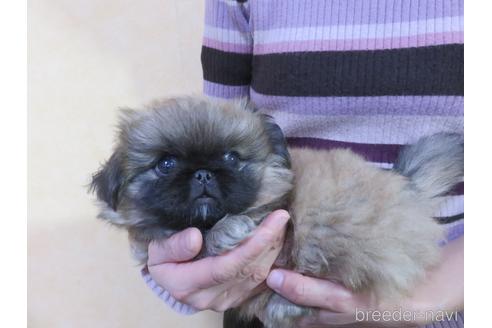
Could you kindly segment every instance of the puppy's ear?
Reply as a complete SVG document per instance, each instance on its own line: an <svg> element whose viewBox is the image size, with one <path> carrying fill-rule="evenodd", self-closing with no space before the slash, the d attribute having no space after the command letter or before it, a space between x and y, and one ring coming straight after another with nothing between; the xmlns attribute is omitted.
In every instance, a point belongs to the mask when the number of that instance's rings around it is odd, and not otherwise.
<svg viewBox="0 0 492 328"><path fill-rule="evenodd" d="M274 121L272 117L266 114L262 114L264 121L265 126L265 130L268 136L271 143L273 149L273 153L281 157L284 161L284 167L291 168L290 155L288 151L286 140L283 133L281 129Z"/></svg>
<svg viewBox="0 0 492 328"><path fill-rule="evenodd" d="M121 154L120 152L116 151L102 167L100 170L93 175L90 190L95 192L98 199L105 202L114 210L116 210L119 199L119 195L124 179Z"/></svg>

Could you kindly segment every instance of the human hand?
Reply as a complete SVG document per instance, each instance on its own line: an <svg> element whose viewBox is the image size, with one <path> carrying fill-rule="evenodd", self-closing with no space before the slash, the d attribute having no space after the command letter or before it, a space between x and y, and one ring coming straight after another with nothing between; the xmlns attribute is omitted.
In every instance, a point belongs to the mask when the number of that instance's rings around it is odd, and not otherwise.
<svg viewBox="0 0 492 328"><path fill-rule="evenodd" d="M247 299L266 288L264 282L270 270L282 247L285 234L286 224L290 216L285 210L279 210L270 214L255 230L251 236L236 248L220 256L209 257L190 262L200 251L203 243L200 231L195 228L190 228L176 234L161 242L152 242L149 246L148 270L153 279L176 299L181 302L190 305L199 310L209 309L220 312L239 305Z"/></svg>
<svg viewBox="0 0 492 328"><path fill-rule="evenodd" d="M444 246L441 264L428 273L426 280L419 285L410 297L400 300L400 304L379 302L373 295L354 293L342 286L326 280L307 277L292 271L276 269L271 272L267 280L267 285L276 292L296 304L320 309L315 316L301 318L298 324L299 327L336 327L346 325L353 327L416 327L432 321L432 313L437 316L440 312L444 315L453 317L453 312L463 308L463 260L464 256L463 247L463 237ZM394 321L392 317L386 321L381 315L378 321L368 320L367 313L378 313L382 314L386 311L390 317L393 313L408 314L406 318L401 316L399 321Z"/></svg>

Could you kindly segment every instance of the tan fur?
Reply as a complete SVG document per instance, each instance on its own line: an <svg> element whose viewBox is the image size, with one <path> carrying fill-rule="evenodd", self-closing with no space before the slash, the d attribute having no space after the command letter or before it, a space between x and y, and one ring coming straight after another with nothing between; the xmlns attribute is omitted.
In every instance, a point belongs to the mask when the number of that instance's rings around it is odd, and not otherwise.
<svg viewBox="0 0 492 328"><path fill-rule="evenodd" d="M293 230L285 242L291 246L285 248L288 253L283 255L287 261L287 268L309 275L338 281L353 291L373 293L381 299L398 299L407 294L425 274L425 270L435 264L439 258L438 242L443 236L443 228L432 219L437 204L434 200L422 197L418 192L410 188L408 179L391 171L384 171L373 166L351 151L340 149L328 151L292 148L290 150L293 171L295 176L295 187L290 208ZM269 301L273 292L269 291L255 297L243 306L240 312L246 317L257 316L265 321L268 327L285 327L290 317L305 314L300 308L293 312L294 304L289 308L285 306L280 321L268 317L269 308L278 308L277 303Z"/></svg>
<svg viewBox="0 0 492 328"><path fill-rule="evenodd" d="M290 149L296 182L295 194L290 209L294 221L293 266L297 271L337 280L353 290L373 290L381 296L386 297L407 292L424 273L424 269L437 261L439 253L437 242L442 237L442 227L431 218L437 209L435 200L421 198L419 194L409 187L407 179L390 171L381 170L364 161L361 157L348 150L317 151L306 149Z"/></svg>

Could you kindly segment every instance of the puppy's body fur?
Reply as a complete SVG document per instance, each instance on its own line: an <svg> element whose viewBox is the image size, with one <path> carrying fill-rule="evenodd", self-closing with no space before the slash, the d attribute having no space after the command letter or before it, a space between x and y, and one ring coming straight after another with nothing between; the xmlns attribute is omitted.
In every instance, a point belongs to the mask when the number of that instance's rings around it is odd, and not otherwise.
<svg viewBox="0 0 492 328"><path fill-rule="evenodd" d="M434 180L436 176L430 175L419 181L411 180L395 171L377 169L349 150L339 149L330 151L290 148L292 167L295 178L295 186L289 211L293 222L293 227L281 258L289 269L311 276L324 278L339 282L353 291L373 293L378 299L395 300L406 295L425 274L425 270L437 263L440 254L438 241L443 238L443 228L432 219L439 203L431 195L436 196L443 191L442 184L434 183L424 190L419 188L428 186L426 179ZM299 307L271 292L265 292L243 305L240 313L248 319L255 315L261 318L267 327L292 327L294 317L313 313L314 309ZM457 182L461 179L459 155L456 163L442 162L444 166L456 168L446 180ZM460 140L451 135L441 135L438 139L448 139L458 148L441 159L460 152Z"/></svg>
<svg viewBox="0 0 492 328"><path fill-rule="evenodd" d="M283 266L305 274L337 281L354 291L374 293L379 298L397 298L407 294L439 258L438 242L442 237L442 228L432 218L437 208L437 198L461 180L463 175L463 136L452 134L440 134L425 138L403 150L393 170L380 170L350 151L340 149L328 151L292 148L287 151L282 134L270 119L241 103L217 103L197 98L183 98L162 103L143 113L131 112L121 126L120 143L107 165L95 176L94 186L102 203L101 217L128 230L135 255L142 263L146 261L148 244L151 240L165 238L179 230L166 225L166 220L174 220L142 206L139 196L149 186L157 185L159 180L150 168L159 156L159 148L167 151L173 143L185 156L192 149L206 159L217 152L208 149L224 151L232 147L239 152L250 172L247 179L240 177L248 172L237 171L241 184L227 179L235 188L247 188L246 184L256 184L254 200L225 212L221 221L216 217L205 218L215 223L211 228L203 230L205 237L205 255L217 255L234 247L247 237L270 211L283 207L290 211L292 223L278 262ZM254 297L241 306L239 313L247 319L258 316L267 327L290 327L296 317L316 310L295 305L268 290ZM188 224L204 223L193 217ZM171 208L154 206L164 213ZM221 188L228 190L225 181Z"/></svg>

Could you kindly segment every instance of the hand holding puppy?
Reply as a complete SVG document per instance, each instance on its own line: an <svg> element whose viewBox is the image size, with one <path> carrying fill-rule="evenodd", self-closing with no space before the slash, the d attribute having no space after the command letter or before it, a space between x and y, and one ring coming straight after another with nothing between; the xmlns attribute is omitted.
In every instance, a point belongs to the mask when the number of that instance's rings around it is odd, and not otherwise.
<svg viewBox="0 0 492 328"><path fill-rule="evenodd" d="M399 304L382 304L374 297L366 293L355 293L340 285L327 280L308 277L293 271L278 269L272 271L267 280L267 285L282 296L294 303L300 305L321 308L316 315L303 317L298 321L297 326L305 328L312 327L338 327L344 325L348 325L356 327L414 327L426 324L434 319L431 314L438 315L440 311L451 319L458 314L454 312L463 308L463 285L464 239L460 238L444 246L442 259L439 265L427 273L426 279L417 286L410 297L400 300ZM371 321L367 314L376 309L378 313L400 311L400 315L404 310L409 314L408 318L398 322L387 320Z"/></svg>
<svg viewBox="0 0 492 328"><path fill-rule="evenodd" d="M269 215L255 231L253 235L241 245L233 250L221 256L209 257L192 262L188 262L198 254L202 246L202 237L199 230L195 228L186 229L161 242L152 242L149 246L149 255L148 266L149 272L153 279L179 301L201 310L209 309L222 312L230 308L240 305L243 301L266 288L264 282L281 249L289 216L286 211L278 210Z"/></svg>

